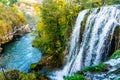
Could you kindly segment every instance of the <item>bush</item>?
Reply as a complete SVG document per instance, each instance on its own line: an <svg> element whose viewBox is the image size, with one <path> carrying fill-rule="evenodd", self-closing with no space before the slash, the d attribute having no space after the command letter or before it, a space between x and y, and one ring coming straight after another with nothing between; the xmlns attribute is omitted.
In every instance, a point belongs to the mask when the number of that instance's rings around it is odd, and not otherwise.
<svg viewBox="0 0 120 80"><path fill-rule="evenodd" d="M17 9L16 9L13 7L7 7L3 6L1 7L0 8L0 37L3 36L7 35L8 33L12 33L13 30L14 32L14 28L18 28L26 24L26 21L23 15L21 14L23 13L18 12Z"/></svg>

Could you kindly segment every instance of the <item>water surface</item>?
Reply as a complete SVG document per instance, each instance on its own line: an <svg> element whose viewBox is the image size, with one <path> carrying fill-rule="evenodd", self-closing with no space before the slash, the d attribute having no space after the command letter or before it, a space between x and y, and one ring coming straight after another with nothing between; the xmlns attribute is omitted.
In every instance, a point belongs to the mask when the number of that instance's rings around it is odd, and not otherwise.
<svg viewBox="0 0 120 80"><path fill-rule="evenodd" d="M3 68L10 69L19 69L21 71L26 71L24 72L28 71L30 64L33 63L37 62L40 58L41 56L41 52L37 49L32 47L31 43L34 38L35 37L30 36L30 34L26 34L17 41L12 42L4 46L3 45L4 50L2 54L1 61L0 59L0 64L1 64L5 67Z"/></svg>

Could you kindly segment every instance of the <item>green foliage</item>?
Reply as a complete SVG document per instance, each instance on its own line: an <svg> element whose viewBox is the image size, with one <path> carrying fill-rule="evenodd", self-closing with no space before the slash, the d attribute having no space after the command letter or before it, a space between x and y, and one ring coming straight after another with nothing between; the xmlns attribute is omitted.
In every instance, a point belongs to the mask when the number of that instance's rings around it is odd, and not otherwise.
<svg viewBox="0 0 120 80"><path fill-rule="evenodd" d="M10 2L9 6L10 5L11 6L17 2L17 0L9 0Z"/></svg>
<svg viewBox="0 0 120 80"><path fill-rule="evenodd" d="M64 23L60 24L59 21L62 16L62 14L60 14L61 9L59 8L63 7L64 4L62 0L62 2L59 2L51 0L44 0L42 4L41 11L41 17L36 27L37 27L37 31L40 32L37 34L39 34L35 41L35 44L37 40L40 44L40 45L37 46L40 47L44 53L48 53L50 54L60 52L58 51L61 51L56 48L61 47L62 44L60 43L64 42L64 35L60 33L62 33L62 28L63 30L65 26ZM34 45L34 41L33 44ZM35 45L36 46L38 45ZM56 49L58 50L55 50Z"/></svg>
<svg viewBox="0 0 120 80"><path fill-rule="evenodd" d="M99 63L101 64L96 65L83 68L81 71L84 72L90 71L91 72L96 72L105 71L106 65L103 63Z"/></svg>
<svg viewBox="0 0 120 80"><path fill-rule="evenodd" d="M16 0L0 0L0 2L1 2L5 5L11 6L18 1Z"/></svg>
<svg viewBox="0 0 120 80"><path fill-rule="evenodd" d="M105 4L109 5L114 4L120 4L120 0L105 0Z"/></svg>
<svg viewBox="0 0 120 80"><path fill-rule="evenodd" d="M72 30L73 25L74 27L74 22L79 11L79 7L76 5L72 3L70 4L66 2L63 0L43 0L43 1L40 8L40 12L41 12L39 21L36 27L37 33L38 31L38 36L36 36L36 37L32 44L33 46L37 47L42 50L43 54L44 55L48 55L52 56L51 60L53 61L50 61L54 64L58 63L58 62L62 64L62 61L64 57L63 51L65 50L66 42L68 38L69 37Z"/></svg>
<svg viewBox="0 0 120 80"><path fill-rule="evenodd" d="M0 73L0 80L49 80L46 76L44 76L39 73L27 73L21 72L18 70L8 70L10 71L6 71L5 74L5 75L2 73ZM44 78L45 79L43 79L43 78Z"/></svg>
<svg viewBox="0 0 120 80"><path fill-rule="evenodd" d="M36 67L37 65L38 64L34 63L30 65L31 70L32 69Z"/></svg>
<svg viewBox="0 0 120 80"><path fill-rule="evenodd" d="M77 74L75 74L71 76L66 76L62 77L65 79L63 80L85 80L85 77L83 75Z"/></svg>
<svg viewBox="0 0 120 80"><path fill-rule="evenodd" d="M0 25L1 23L0 28L0 37L3 36L4 36L9 33L13 31L11 30L15 27L19 27L24 25L25 23L26 25L26 20L25 20L23 15L19 12L17 10L15 7L4 7L3 4L1 8L0 6Z"/></svg>
<svg viewBox="0 0 120 80"><path fill-rule="evenodd" d="M2 4L7 4L8 1L6 0L0 0L0 2L4 3Z"/></svg>
<svg viewBox="0 0 120 80"><path fill-rule="evenodd" d="M120 57L120 50L116 50L112 55L110 58L111 59L115 59Z"/></svg>
<svg viewBox="0 0 120 80"><path fill-rule="evenodd" d="M85 9L90 8L88 9L95 7L100 7L103 3L107 3L106 4L108 3L104 1L106 0L85 0L70 0L66 1L62 0L43 0L41 4L41 6L37 7L35 6L37 5L32 5L34 6L39 10L40 14L40 18L37 25L36 26L36 30L38 33L36 34L38 34L32 44L35 47L40 48L43 53L43 55L49 55L50 57L50 58L46 60L50 60L48 61L46 61L42 60L47 64L49 61L54 64L51 65L58 63L59 61L62 65L62 61L64 57L64 54L62 54L65 49L65 47L67 43L68 40L69 42L70 35L72 31L73 25L74 27L76 17L79 11ZM83 21L82 24L82 26L85 26L86 21ZM89 12L85 19L86 20L89 14ZM40 9L37 8L41 7L40 8Z"/></svg>
<svg viewBox="0 0 120 80"><path fill-rule="evenodd" d="M30 70L28 71L32 72L36 72L42 69L43 67L43 66L40 62L38 63L34 63L30 65Z"/></svg>

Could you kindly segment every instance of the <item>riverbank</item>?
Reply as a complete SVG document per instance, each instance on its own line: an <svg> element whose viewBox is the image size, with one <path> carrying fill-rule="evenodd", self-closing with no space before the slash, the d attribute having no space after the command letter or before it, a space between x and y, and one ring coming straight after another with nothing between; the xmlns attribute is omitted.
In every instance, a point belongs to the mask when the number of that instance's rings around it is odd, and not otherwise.
<svg viewBox="0 0 120 80"><path fill-rule="evenodd" d="M9 42L15 37L20 36L30 31L29 25L27 24L26 20L21 12L18 11L15 5L11 6L9 6L3 5L0 1L0 13L1 11L0 16L0 20L1 18L0 22L1 26L0 24L0 53L2 50L1 45L3 45Z"/></svg>
<svg viewBox="0 0 120 80"><path fill-rule="evenodd" d="M1 45L3 45L9 42L15 38L16 36L16 38L25 34L26 33L30 32L30 29L28 24L26 25L19 27L21 28L13 27L17 29L11 30L11 32L10 32L5 35L0 37L0 53L2 52L3 48L2 49Z"/></svg>

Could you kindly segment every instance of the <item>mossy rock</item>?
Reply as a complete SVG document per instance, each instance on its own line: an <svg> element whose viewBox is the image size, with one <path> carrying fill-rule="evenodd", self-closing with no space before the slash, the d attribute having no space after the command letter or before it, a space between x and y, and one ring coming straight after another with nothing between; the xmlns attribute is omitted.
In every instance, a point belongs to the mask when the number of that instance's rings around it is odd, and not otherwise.
<svg viewBox="0 0 120 80"><path fill-rule="evenodd" d="M29 72L36 72L41 70L44 66L45 65L40 62L37 63L34 63L30 65L30 69Z"/></svg>
<svg viewBox="0 0 120 80"><path fill-rule="evenodd" d="M30 69L34 69L37 65L37 63L34 63L30 65Z"/></svg>
<svg viewBox="0 0 120 80"><path fill-rule="evenodd" d="M60 68L62 67L63 63L63 58L64 58L63 54L58 54L54 55L44 55L41 60L37 63L39 67L40 65L41 69L43 67L47 67L51 69Z"/></svg>
<svg viewBox="0 0 120 80"><path fill-rule="evenodd" d="M15 69L16 70L12 70L4 71L4 74L2 71L0 74L0 80L19 80L20 76L20 71Z"/></svg>
<svg viewBox="0 0 120 80"><path fill-rule="evenodd" d="M12 70L7 72L6 71L6 75L8 79L9 80L18 80L20 72L18 71L20 70Z"/></svg>

